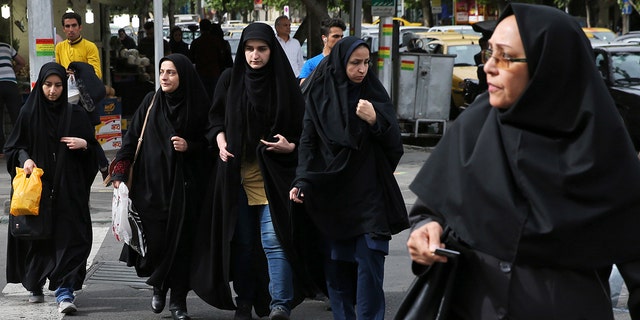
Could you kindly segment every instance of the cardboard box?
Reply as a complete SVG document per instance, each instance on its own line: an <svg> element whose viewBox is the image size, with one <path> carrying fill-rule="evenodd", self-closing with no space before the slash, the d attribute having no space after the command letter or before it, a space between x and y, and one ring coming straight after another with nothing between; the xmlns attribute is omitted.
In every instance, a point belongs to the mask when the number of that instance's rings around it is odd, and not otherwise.
<svg viewBox="0 0 640 320"><path fill-rule="evenodd" d="M122 138L121 134L117 133L114 133L110 134L105 134L97 135L96 137L98 141L102 146L103 150L119 150L122 144Z"/></svg>
<svg viewBox="0 0 640 320"><path fill-rule="evenodd" d="M100 116L101 123L96 126L96 135L116 133L120 134L122 133L121 128L121 119L119 115L113 116Z"/></svg>
<svg viewBox="0 0 640 320"><path fill-rule="evenodd" d="M113 98L106 98L102 100L101 105L97 108L100 115L101 116L118 115L122 116L122 107L121 98L117 97Z"/></svg>
<svg viewBox="0 0 640 320"><path fill-rule="evenodd" d="M96 139L101 143L103 150L117 150L121 147L122 141L122 106L120 98L108 98L103 100L97 109L101 123L95 126Z"/></svg>

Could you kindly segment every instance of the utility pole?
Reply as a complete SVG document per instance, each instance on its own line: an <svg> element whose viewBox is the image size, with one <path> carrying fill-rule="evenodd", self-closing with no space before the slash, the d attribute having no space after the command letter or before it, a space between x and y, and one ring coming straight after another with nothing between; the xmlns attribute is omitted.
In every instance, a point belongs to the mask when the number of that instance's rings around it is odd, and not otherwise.
<svg viewBox="0 0 640 320"><path fill-rule="evenodd" d="M35 84L40 70L43 65L47 63L55 60L55 35L53 17L53 9L52 0L27 0L27 8L31 8L28 12L29 61L29 68L31 87ZM38 17L32 15L35 11Z"/></svg>

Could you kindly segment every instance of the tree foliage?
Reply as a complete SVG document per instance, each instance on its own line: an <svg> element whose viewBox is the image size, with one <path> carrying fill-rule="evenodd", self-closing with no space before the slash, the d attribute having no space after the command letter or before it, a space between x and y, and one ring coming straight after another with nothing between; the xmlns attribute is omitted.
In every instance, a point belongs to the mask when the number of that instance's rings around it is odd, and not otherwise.
<svg viewBox="0 0 640 320"><path fill-rule="evenodd" d="M214 8L218 11L227 12L246 12L254 9L254 5L253 1L247 0L206 0L207 5Z"/></svg>

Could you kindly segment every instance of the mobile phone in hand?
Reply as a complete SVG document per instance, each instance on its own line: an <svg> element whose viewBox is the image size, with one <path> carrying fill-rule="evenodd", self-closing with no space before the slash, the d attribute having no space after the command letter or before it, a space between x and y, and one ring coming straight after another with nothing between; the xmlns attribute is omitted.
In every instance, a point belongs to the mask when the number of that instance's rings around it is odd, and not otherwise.
<svg viewBox="0 0 640 320"><path fill-rule="evenodd" d="M436 248L434 253L437 255L444 256L448 258L454 258L460 255L460 252L453 250L441 248Z"/></svg>

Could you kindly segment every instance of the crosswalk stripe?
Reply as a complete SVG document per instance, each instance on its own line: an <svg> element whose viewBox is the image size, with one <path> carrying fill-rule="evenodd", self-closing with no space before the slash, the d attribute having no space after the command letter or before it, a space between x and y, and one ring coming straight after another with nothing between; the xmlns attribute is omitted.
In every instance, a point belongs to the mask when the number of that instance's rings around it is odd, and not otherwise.
<svg viewBox="0 0 640 320"><path fill-rule="evenodd" d="M29 292L20 284L14 284L10 283L5 286L2 291L4 298L0 300L0 309L2 309L3 319L62 319L64 315L58 313L54 293L55 292L46 290L48 286L48 280L45 286L45 303L31 304L27 302ZM94 264L94 259L100 248L107 234L110 230L110 226L93 227L93 241L91 251L87 261L87 270ZM80 290L77 294L81 294Z"/></svg>

